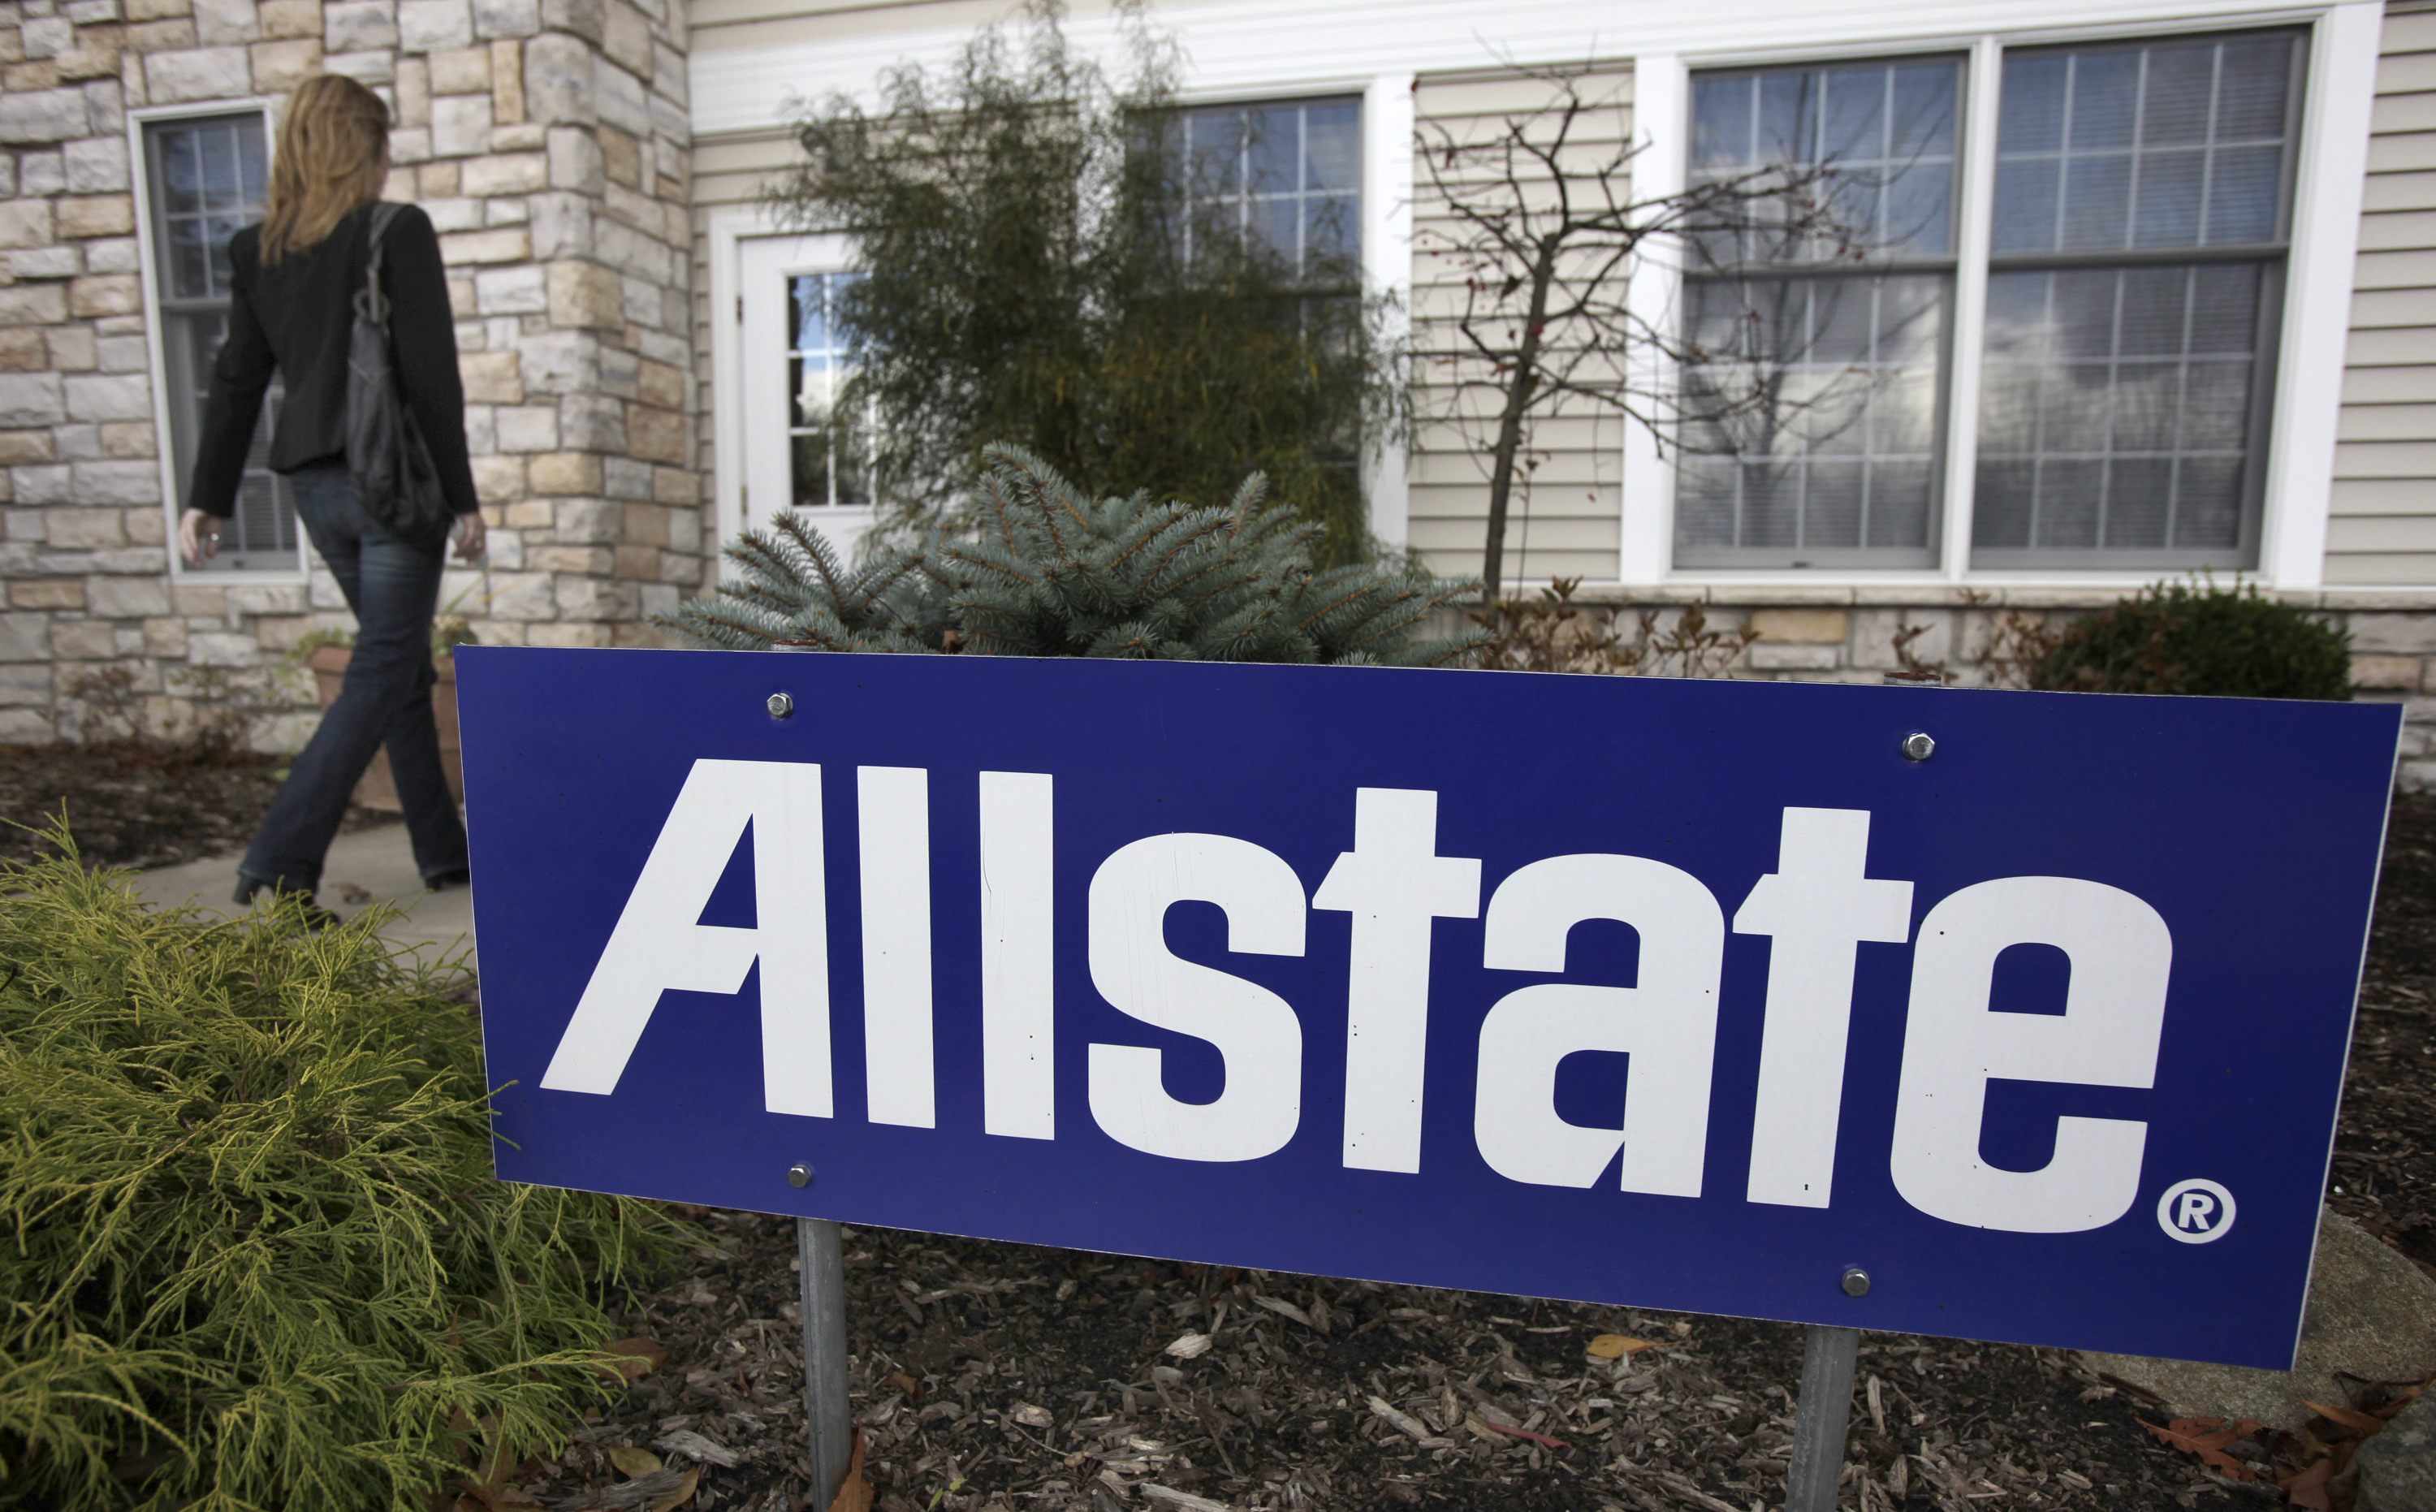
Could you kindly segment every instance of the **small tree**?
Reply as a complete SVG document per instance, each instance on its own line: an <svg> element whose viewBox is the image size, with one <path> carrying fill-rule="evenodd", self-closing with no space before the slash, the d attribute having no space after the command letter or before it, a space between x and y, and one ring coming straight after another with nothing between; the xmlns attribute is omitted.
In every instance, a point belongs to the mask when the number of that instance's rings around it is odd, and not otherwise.
<svg viewBox="0 0 2436 1512"><path fill-rule="evenodd" d="M1055 0L1034 0L1018 35L984 27L944 71L901 67L882 76L877 111L835 96L799 120L806 161L774 198L792 224L852 235L867 272L844 294L837 319L858 356L837 413L870 417L872 461L896 524L962 526L952 515L981 475L985 443L1011 441L1090 488L1141 487L1157 497L1222 500L1247 472L1264 472L1279 499L1323 528L1315 547L1324 560L1351 561L1367 553L1358 474L1361 450L1398 433L1405 400L1385 301L1364 294L1350 259L1283 254L1236 225L1235 206L1209 193L1207 166L1182 152L1173 50L1129 10L1134 71L1120 83L1068 45Z"/></svg>
<svg viewBox="0 0 2436 1512"><path fill-rule="evenodd" d="M991 446L973 517L983 523L971 536L882 549L854 567L792 513L772 532L748 532L726 552L742 570L711 599L690 601L664 622L705 646L1225 661L1442 666L1465 663L1486 637L1477 632L1432 634L1432 626L1476 583L1435 582L1414 567L1315 566L1309 551L1317 528L1263 502L1264 480L1245 478L1226 508L1152 502L1146 494L1093 500L1039 460L1011 446Z"/></svg>
<svg viewBox="0 0 2436 1512"><path fill-rule="evenodd" d="M1688 431L1716 437L1737 429L1760 435L1759 451L1806 412L1831 413L1836 396L1786 384L1787 364L1802 355L1781 339L1785 325L1762 288L1725 331L1699 331L1635 309L1627 297L1634 269L1662 250L1697 261L1752 236L1825 260L1861 260L1868 252L1840 218L1837 189L1853 179L1822 161L1710 176L1678 192L1635 196L1632 167L1646 147L1622 129L1609 140L1596 129L1603 118L1629 120L1623 99L1589 89L1589 68L1516 71L1548 91L1539 106L1464 129L1436 119L1422 123L1415 149L1424 189L1416 250L1459 279L1459 302L1450 310L1417 309L1417 325L1452 334L1444 348L1421 347L1446 399L1434 417L1468 428L1486 410L1474 449L1489 486L1483 578L1492 597L1503 581L1505 533L1516 495L1539 462L1532 440L1539 422L1561 415L1619 416L1675 447Z"/></svg>

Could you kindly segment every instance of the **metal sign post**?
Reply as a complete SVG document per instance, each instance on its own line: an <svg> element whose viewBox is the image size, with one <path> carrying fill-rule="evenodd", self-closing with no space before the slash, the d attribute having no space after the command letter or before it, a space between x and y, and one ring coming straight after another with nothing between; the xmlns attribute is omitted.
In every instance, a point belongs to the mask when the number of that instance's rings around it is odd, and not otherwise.
<svg viewBox="0 0 2436 1512"><path fill-rule="evenodd" d="M1846 1454L1848 1418L1861 1330L1813 1325L1807 1329L1788 1478L1785 1512L1833 1512Z"/></svg>
<svg viewBox="0 0 2436 1512"><path fill-rule="evenodd" d="M851 1460L854 1432L848 1397L848 1374L841 1225L827 1220L799 1218L795 1221L800 1276L807 1420L810 1468L816 1494L813 1505L825 1512L843 1486Z"/></svg>
<svg viewBox="0 0 2436 1512"><path fill-rule="evenodd" d="M832 1221L799 1216L796 1221L807 1430L809 1464L818 1512L825 1512L840 1492L851 1462L854 1432L850 1404L841 1225ZM792 720L796 707L791 695L779 691L764 701L773 721ZM788 1170L789 1184L799 1190L809 1186L815 1173L809 1164L798 1163ZM780 651L811 652L815 647L781 645Z"/></svg>
<svg viewBox="0 0 2436 1512"><path fill-rule="evenodd" d="M1807 1328L1789 1469L1785 1512L1834 1512L1843 1467L1847 1457L1849 1414L1861 1330L1815 1324ZM1916 731L1905 736L1900 747L1906 760L1924 761L1934 755L1937 743L1927 732ZM1935 672L1889 672L1881 680L1889 686L1943 686ZM1866 1271L1848 1267L1840 1283L1846 1295L1857 1298L1868 1295L1870 1283Z"/></svg>

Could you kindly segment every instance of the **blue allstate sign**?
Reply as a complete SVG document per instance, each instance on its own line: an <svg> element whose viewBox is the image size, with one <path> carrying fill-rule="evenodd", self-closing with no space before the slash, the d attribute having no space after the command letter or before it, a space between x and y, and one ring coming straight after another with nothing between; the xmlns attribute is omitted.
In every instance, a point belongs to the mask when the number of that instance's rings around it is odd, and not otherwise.
<svg viewBox="0 0 2436 1512"><path fill-rule="evenodd" d="M2295 1347L2338 1104L2399 728L2396 707L1331 668L463 647L459 653L484 1022L505 1178L884 1225L1356 1277L2280 1367Z"/></svg>

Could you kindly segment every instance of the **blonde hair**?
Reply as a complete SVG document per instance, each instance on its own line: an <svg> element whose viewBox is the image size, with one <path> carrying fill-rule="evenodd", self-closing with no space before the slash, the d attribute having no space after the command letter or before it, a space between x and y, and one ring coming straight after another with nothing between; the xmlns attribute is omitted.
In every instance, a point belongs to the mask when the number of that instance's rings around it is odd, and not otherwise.
<svg viewBox="0 0 2436 1512"><path fill-rule="evenodd" d="M292 252L307 252L320 244L349 213L379 198L388 172L390 112L378 96L354 78L340 75L320 75L300 84L289 97L270 174L268 206L261 237L261 258L267 265Z"/></svg>

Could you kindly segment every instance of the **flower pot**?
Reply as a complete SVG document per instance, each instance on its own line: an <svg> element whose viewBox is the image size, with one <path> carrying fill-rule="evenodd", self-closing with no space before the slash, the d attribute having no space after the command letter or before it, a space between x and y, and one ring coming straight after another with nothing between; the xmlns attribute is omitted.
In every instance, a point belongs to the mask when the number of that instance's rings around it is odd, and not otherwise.
<svg viewBox="0 0 2436 1512"><path fill-rule="evenodd" d="M443 769L453 798L461 805L463 791L453 659L442 659L436 662L437 679L432 694ZM388 812L403 811L385 752L377 752L352 796L357 806ZM353 652L349 646L317 646L306 660L315 676L320 706L326 710L337 699Z"/></svg>

